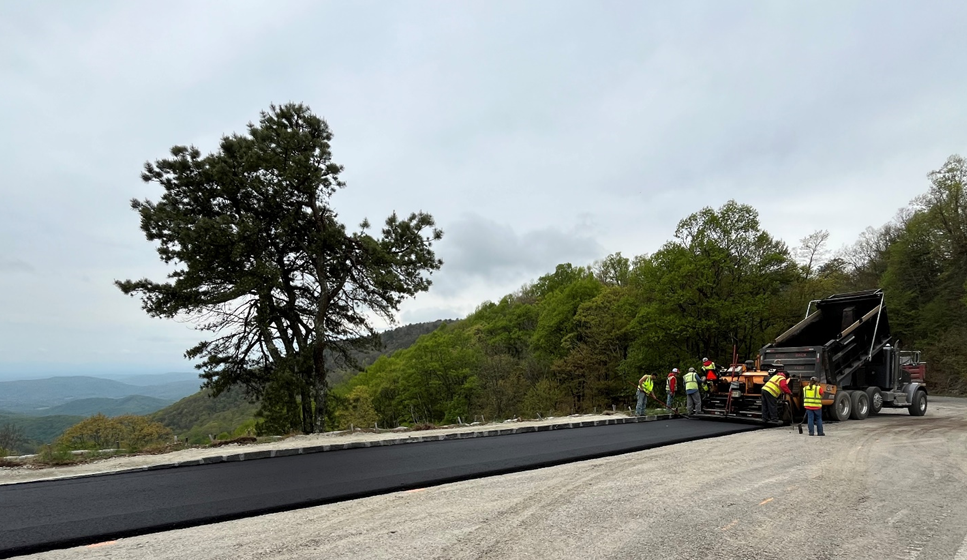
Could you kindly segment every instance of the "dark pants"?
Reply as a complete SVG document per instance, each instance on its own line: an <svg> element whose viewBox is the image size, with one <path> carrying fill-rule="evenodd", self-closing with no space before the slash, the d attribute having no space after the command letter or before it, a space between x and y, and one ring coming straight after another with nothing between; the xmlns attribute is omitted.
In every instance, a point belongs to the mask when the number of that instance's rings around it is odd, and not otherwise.
<svg viewBox="0 0 967 560"><path fill-rule="evenodd" d="M771 421L778 422L778 418L777 397L766 391L761 392L762 400L762 417L764 421Z"/></svg>
<svg viewBox="0 0 967 560"><path fill-rule="evenodd" d="M814 422L818 435L824 435L822 419L821 409L806 409L809 436L814 434Z"/></svg>

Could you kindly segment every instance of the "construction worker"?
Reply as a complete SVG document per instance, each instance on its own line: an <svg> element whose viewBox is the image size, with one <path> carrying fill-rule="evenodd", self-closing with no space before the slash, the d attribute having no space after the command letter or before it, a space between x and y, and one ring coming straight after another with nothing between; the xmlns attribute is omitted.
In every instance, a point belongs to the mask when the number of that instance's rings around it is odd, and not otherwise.
<svg viewBox="0 0 967 560"><path fill-rule="evenodd" d="M762 417L764 422L779 422L778 413L778 399L781 394L791 394L786 378L783 366L780 360L776 360L773 364L776 370L776 374L769 378L763 387L761 394L762 400Z"/></svg>
<svg viewBox="0 0 967 560"><path fill-rule="evenodd" d="M677 386L677 375L679 372L678 368L673 368L670 373L668 373L666 381L666 408L671 409L672 407L673 401Z"/></svg>
<svg viewBox="0 0 967 560"><path fill-rule="evenodd" d="M646 374L641 377L638 383L636 414L638 416L643 416L645 411L647 396L652 394L654 387L654 376L651 374Z"/></svg>
<svg viewBox="0 0 967 560"><path fill-rule="evenodd" d="M703 360L703 364L701 368L703 372L704 377L709 381L713 381L717 379L716 369L716 365L706 356Z"/></svg>
<svg viewBox="0 0 967 560"><path fill-rule="evenodd" d="M696 372L694 367L690 367L689 370L683 377L687 399L687 412L689 416L695 413L702 413L701 397L700 388L701 378Z"/></svg>
<svg viewBox="0 0 967 560"><path fill-rule="evenodd" d="M803 403L806 410L808 432L810 436L814 436L814 422L818 436L824 436L822 417L822 404L823 386L819 384L817 377L811 377L807 386L803 387Z"/></svg>

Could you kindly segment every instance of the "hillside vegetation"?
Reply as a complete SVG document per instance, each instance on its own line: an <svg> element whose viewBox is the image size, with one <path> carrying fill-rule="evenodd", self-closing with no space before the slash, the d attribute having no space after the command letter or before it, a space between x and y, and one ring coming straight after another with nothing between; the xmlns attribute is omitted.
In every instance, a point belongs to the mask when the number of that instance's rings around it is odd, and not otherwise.
<svg viewBox="0 0 967 560"><path fill-rule="evenodd" d="M962 393L967 389L967 310L964 297L967 273L967 164L963 158L952 157L941 170L930 174L930 189L883 227L867 229L856 243L831 256L826 231L813 232L792 249L762 229L755 208L730 201L719 209L705 208L682 219L668 242L653 254L626 258L618 252L590 266L559 265L556 270L496 302L486 302L464 320L444 326L393 356L380 358L363 373L336 388L336 417L341 426L452 422L479 417L496 418L584 412L631 405L637 380L645 371L663 375L672 368L698 367L706 355L721 365L730 361L734 347L741 360L754 358L763 345L802 318L808 302L834 293L874 288L884 288L895 337L906 348L921 348L930 365L929 379L933 392Z"/></svg>
<svg viewBox="0 0 967 560"><path fill-rule="evenodd" d="M278 434L277 430L268 429L259 414L260 404L250 402L242 388L233 388L213 398L209 390L202 390L148 416L150 420L162 423L182 439L198 444L210 442L210 437L223 438L257 432L261 434ZM411 324L388 330L380 334L380 346L374 349L358 351L351 356L359 368L344 367L334 370L333 379L348 380L382 356L390 355L413 344L421 336L431 332L450 321L439 321Z"/></svg>
<svg viewBox="0 0 967 560"><path fill-rule="evenodd" d="M37 417L0 411L0 426L8 425L16 428L19 434L23 435L23 441L7 451L12 453L21 454L35 453L40 446L51 443L67 429L83 420L82 416L41 416Z"/></svg>

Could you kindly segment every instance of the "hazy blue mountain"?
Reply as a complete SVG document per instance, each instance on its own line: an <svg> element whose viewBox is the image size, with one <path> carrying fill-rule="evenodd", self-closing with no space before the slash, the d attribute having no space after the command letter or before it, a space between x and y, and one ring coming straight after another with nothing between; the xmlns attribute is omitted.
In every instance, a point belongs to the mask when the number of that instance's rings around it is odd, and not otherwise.
<svg viewBox="0 0 967 560"><path fill-rule="evenodd" d="M198 372L188 371L190 372L173 372L157 374L113 374L97 375L97 377L116 381L130 385L145 386L161 385L174 382L195 382L199 387L202 381L199 377Z"/></svg>
<svg viewBox="0 0 967 560"><path fill-rule="evenodd" d="M0 410L7 410L13 412L35 414L47 414L45 411L76 400L98 398L118 399L135 395L140 395L171 402L195 393L199 390L200 380L191 380L171 381L153 385L135 385L108 379L83 376L72 376L40 379L0 382Z"/></svg>
<svg viewBox="0 0 967 560"><path fill-rule="evenodd" d="M82 416L86 417L95 415L99 413L111 417L128 414L143 415L157 411L169 405L173 401L138 395L134 395L118 399L108 398L93 398L73 400L65 404L34 412L33 414L41 415L61 415Z"/></svg>

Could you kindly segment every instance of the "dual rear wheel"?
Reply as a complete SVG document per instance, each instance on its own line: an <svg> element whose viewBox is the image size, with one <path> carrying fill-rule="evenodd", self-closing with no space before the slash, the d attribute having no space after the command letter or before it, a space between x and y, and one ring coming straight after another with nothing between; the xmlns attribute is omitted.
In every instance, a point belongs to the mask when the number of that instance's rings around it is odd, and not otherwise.
<svg viewBox="0 0 967 560"><path fill-rule="evenodd" d="M831 411L833 419L840 421L844 421L848 419L862 420L867 418L872 411L870 394L866 391L851 390L837 392L835 396ZM882 395L880 395L880 406L882 406Z"/></svg>

